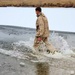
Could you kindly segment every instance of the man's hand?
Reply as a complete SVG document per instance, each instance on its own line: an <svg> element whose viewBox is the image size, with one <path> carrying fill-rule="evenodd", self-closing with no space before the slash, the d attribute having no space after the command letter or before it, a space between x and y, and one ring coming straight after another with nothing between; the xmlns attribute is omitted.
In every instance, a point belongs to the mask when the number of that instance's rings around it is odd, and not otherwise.
<svg viewBox="0 0 75 75"><path fill-rule="evenodd" d="M40 37L38 37L37 40L40 41L43 39Z"/></svg>

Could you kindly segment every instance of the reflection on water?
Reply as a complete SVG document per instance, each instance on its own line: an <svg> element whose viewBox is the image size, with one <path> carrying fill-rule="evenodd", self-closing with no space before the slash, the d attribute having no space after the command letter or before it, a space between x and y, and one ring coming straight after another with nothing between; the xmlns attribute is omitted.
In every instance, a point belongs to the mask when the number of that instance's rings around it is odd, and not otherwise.
<svg viewBox="0 0 75 75"><path fill-rule="evenodd" d="M36 69L37 69L36 75L49 75L49 64L45 62L41 63L37 63L36 65Z"/></svg>

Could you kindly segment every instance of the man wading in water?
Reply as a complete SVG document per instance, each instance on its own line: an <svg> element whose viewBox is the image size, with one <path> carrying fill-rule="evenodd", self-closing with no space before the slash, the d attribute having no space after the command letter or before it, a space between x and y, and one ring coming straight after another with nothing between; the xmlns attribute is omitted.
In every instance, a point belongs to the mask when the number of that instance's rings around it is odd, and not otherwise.
<svg viewBox="0 0 75 75"><path fill-rule="evenodd" d="M48 21L46 17L42 12L42 9L39 7L38 7L35 9L37 17L36 24L36 36L34 42L34 46L35 50L39 50L38 47L40 46L40 42L43 41L44 42L46 47L48 50L47 50L50 54L50 52L54 54L55 53L55 49L52 45L51 43L50 45L48 41L49 33Z"/></svg>

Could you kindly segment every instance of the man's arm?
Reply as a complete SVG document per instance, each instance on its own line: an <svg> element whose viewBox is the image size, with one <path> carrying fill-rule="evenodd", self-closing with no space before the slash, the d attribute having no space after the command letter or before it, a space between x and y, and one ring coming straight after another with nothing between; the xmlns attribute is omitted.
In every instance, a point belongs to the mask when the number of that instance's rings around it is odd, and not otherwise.
<svg viewBox="0 0 75 75"><path fill-rule="evenodd" d="M39 17L38 20L39 29L37 33L36 34L37 37L41 36L40 37L44 34L44 22L42 17Z"/></svg>

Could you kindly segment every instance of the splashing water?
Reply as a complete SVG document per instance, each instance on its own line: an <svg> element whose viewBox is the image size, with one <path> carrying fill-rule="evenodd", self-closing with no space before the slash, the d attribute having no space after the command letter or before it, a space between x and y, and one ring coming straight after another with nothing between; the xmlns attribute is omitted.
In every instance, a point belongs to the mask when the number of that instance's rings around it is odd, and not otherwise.
<svg viewBox="0 0 75 75"><path fill-rule="evenodd" d="M60 36L56 33L52 33L49 40L52 44L60 53L53 54L55 55L45 53L46 51L46 49L45 44L41 45L41 50L42 48L44 52L41 54L45 54L46 56L55 58L57 55L57 58L61 57L60 58L64 56L62 55L68 55L75 54L70 48L67 42L64 38ZM13 47L13 50L12 51L8 50L10 51L6 50L0 49L0 53L6 54L12 56L12 57L23 58L28 56L24 53L31 53L33 48L34 38L31 37L29 41L20 41L12 43ZM38 56L38 58L43 60L44 58Z"/></svg>
<svg viewBox="0 0 75 75"><path fill-rule="evenodd" d="M50 40L53 45L54 45L57 50L63 54L69 54L67 55L74 54L74 53L70 48L66 40L62 37L57 34L59 33L52 33L50 37Z"/></svg>
<svg viewBox="0 0 75 75"><path fill-rule="evenodd" d="M29 41L20 41L12 43L14 44L14 50L16 50L24 52L31 52L33 47L33 43L34 39L32 38L31 37Z"/></svg>
<svg viewBox="0 0 75 75"><path fill-rule="evenodd" d="M59 58L60 55L63 56L61 54L62 54L65 55L69 55L70 57L71 54L75 54L70 48L67 42L64 38L60 36L56 33L52 33L49 40L56 49L60 52L60 53L62 53L58 55L57 53L56 56L57 54ZM17 49L18 50L19 48L22 52L24 46L24 52L26 47L27 52L28 51L32 51L34 40L34 38L30 38L30 40L28 41L22 41L16 42L14 43L16 47L13 47ZM40 48L43 49L44 52L44 54L47 49L45 46L45 44L42 44ZM17 47L22 47L20 48ZM22 48L22 49L21 50L21 48ZM55 56L55 55L54 54L54 56Z"/></svg>

